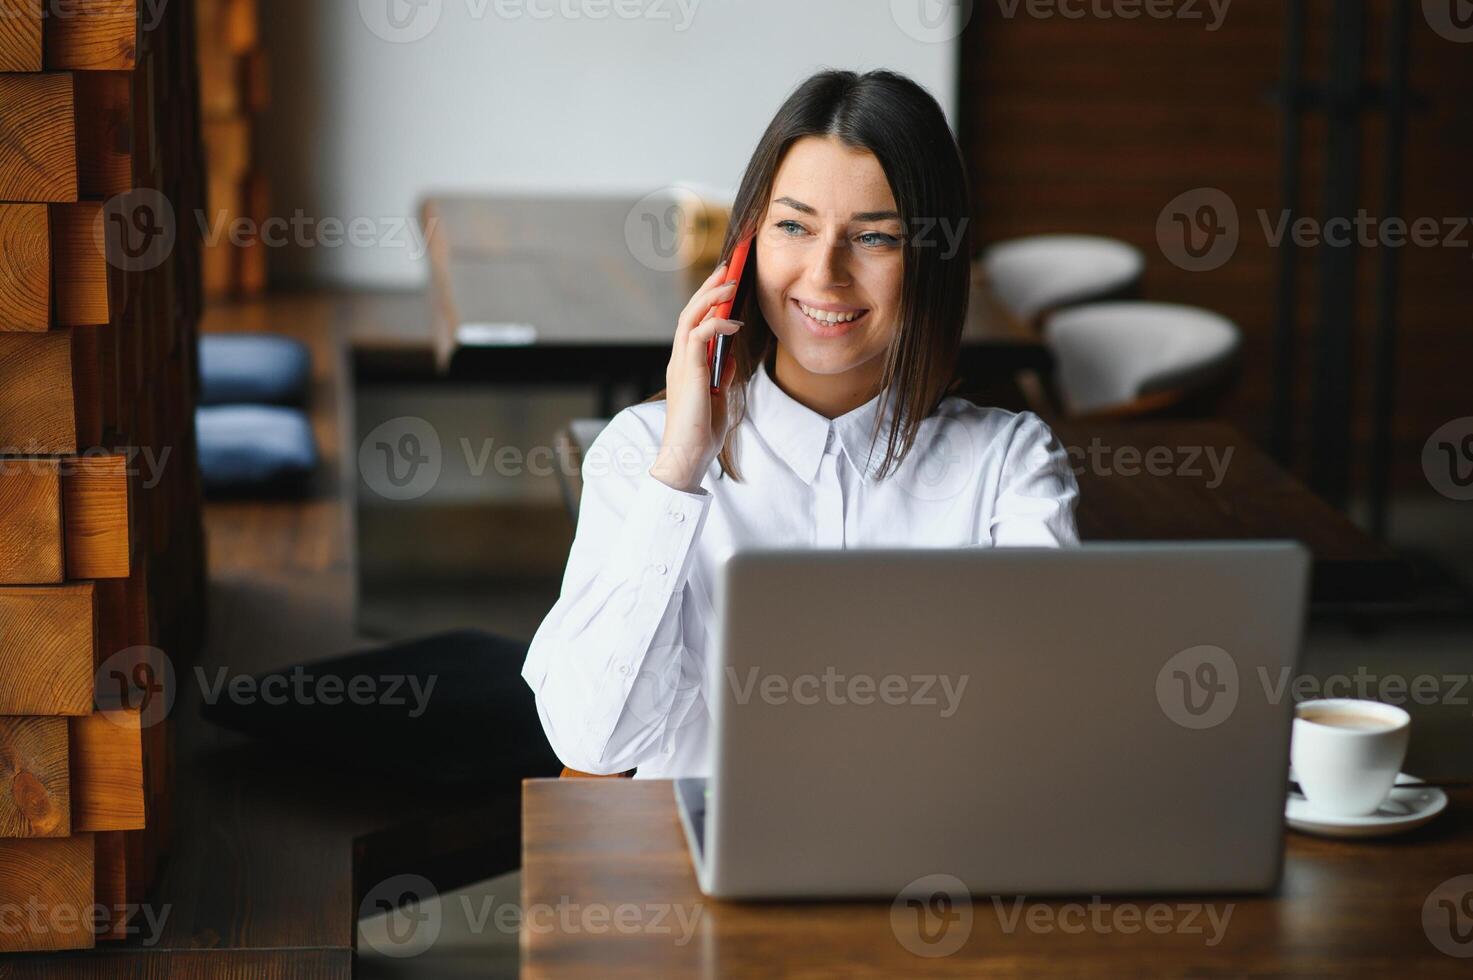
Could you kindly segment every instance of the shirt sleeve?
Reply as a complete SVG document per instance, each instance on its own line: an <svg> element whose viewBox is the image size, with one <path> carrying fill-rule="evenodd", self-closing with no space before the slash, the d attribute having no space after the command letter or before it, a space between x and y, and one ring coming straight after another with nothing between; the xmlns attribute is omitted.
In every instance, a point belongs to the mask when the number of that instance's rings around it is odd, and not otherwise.
<svg viewBox="0 0 1473 980"><path fill-rule="evenodd" d="M614 418L589 449L582 464L583 489L576 530L559 597L532 639L522 675L534 692L539 715L552 748L567 767L591 773L615 773L629 770L658 751L680 701L682 663L688 645L681 614L682 596L712 498L704 489L689 494L670 487L649 474L660 440L645 421L628 408Z"/></svg>
<svg viewBox="0 0 1473 980"><path fill-rule="evenodd" d="M989 527L994 546L1031 546L1040 547L1077 545L1079 541L1075 513L1080 492L1068 453L1045 422L1032 412L1022 412L1016 416L1000 479L999 489Z"/></svg>

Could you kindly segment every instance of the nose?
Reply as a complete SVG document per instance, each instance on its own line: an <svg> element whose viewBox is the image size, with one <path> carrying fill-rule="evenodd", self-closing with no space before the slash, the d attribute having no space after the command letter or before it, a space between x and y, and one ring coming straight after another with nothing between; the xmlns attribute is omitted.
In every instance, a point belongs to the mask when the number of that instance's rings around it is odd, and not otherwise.
<svg viewBox="0 0 1473 980"><path fill-rule="evenodd" d="M841 233L831 233L820 238L814 250L808 274L811 284L822 287L844 287L850 285L850 274L848 268L849 252L848 243Z"/></svg>

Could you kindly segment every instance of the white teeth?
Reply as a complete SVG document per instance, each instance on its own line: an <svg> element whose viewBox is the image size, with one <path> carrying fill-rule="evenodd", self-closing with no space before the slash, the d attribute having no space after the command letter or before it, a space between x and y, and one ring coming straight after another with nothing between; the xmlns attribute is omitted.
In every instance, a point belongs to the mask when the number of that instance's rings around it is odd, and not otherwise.
<svg viewBox="0 0 1473 980"><path fill-rule="evenodd" d="M859 312L843 313L838 313L818 310L799 303L800 308L807 316L818 321L830 323L851 322L859 316Z"/></svg>

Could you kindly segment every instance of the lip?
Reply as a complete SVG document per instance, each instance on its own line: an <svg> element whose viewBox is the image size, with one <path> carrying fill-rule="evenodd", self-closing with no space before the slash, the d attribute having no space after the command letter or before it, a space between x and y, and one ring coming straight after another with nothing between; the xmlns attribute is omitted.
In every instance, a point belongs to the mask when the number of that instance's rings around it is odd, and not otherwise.
<svg viewBox="0 0 1473 980"><path fill-rule="evenodd" d="M797 299L791 299L790 303L794 312L811 334L818 337L829 339L843 336L865 322L870 312L868 309L853 307L842 307L826 304L804 303L812 308L832 312L853 312L863 309L864 311L852 321L832 324L818 322L804 314Z"/></svg>

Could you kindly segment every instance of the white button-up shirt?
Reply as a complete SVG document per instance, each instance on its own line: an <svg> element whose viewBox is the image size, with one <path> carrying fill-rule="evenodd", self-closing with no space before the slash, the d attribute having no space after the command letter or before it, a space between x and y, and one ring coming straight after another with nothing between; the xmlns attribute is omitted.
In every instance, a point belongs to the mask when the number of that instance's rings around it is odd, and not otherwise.
<svg viewBox="0 0 1473 980"><path fill-rule="evenodd" d="M695 493L675 490L648 474L662 442L665 402L637 404L617 414L584 455L580 514L559 597L532 640L523 671L551 745L566 766L594 774L638 769L639 777L706 775L708 670L718 636L714 608L718 568L729 555L744 548L794 548L1060 546L1078 543L1074 512L1079 490L1067 455L1041 418L946 398L922 424L906 460L880 481L875 475L883 459L892 406L871 449L871 434L882 396L831 421L791 398L775 384L763 365L748 384L746 416L737 429L736 463L743 482L723 476L714 462Z"/></svg>

